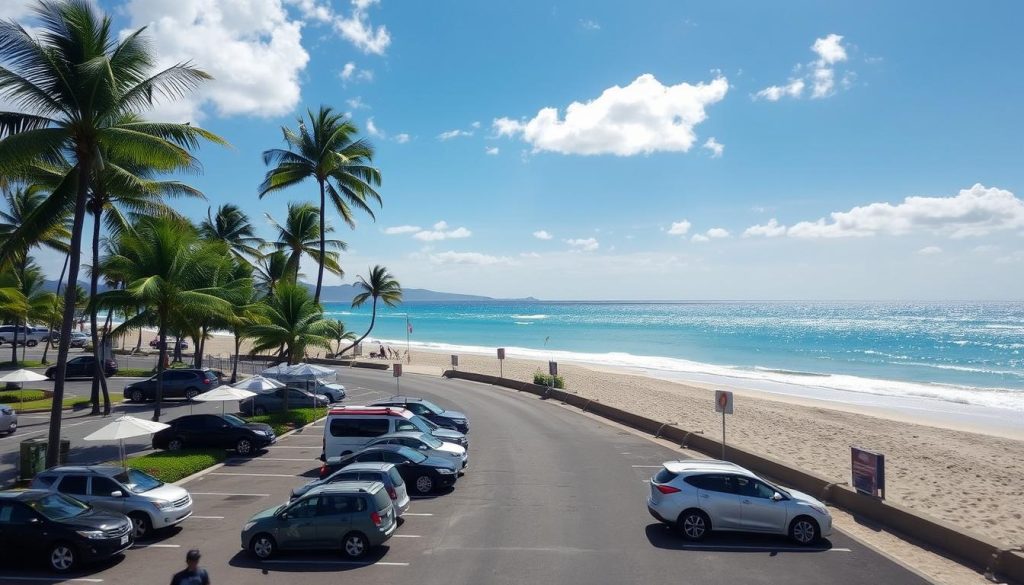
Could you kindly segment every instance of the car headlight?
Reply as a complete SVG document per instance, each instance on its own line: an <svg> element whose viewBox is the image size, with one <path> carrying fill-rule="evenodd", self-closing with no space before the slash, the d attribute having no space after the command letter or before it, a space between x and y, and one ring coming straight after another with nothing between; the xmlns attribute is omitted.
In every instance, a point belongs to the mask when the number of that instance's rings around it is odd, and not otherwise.
<svg viewBox="0 0 1024 585"><path fill-rule="evenodd" d="M104 538L104 534L102 530L80 530L75 532L79 535L88 539L100 539Z"/></svg>
<svg viewBox="0 0 1024 585"><path fill-rule="evenodd" d="M827 510L824 506L813 504L808 504L808 508L809 507L816 512L827 517L829 514Z"/></svg>
<svg viewBox="0 0 1024 585"><path fill-rule="evenodd" d="M267 431L263 430L254 430L254 434L255 433L262 436L269 436L269 434Z"/></svg>
<svg viewBox="0 0 1024 585"><path fill-rule="evenodd" d="M243 532L246 532L250 530L256 525L256 521L250 521L245 524L243 528Z"/></svg>
<svg viewBox="0 0 1024 585"><path fill-rule="evenodd" d="M446 468L439 468L437 469L438 473L445 475L454 474L455 472L454 470Z"/></svg>
<svg viewBox="0 0 1024 585"><path fill-rule="evenodd" d="M161 500L155 500L151 502L154 507L158 510L162 511L171 509L174 507L173 502Z"/></svg>
<svg viewBox="0 0 1024 585"><path fill-rule="evenodd" d="M3 415L9 416L13 414L14 410L10 408L5 407L1 409L0 408L0 413L1 411Z"/></svg>

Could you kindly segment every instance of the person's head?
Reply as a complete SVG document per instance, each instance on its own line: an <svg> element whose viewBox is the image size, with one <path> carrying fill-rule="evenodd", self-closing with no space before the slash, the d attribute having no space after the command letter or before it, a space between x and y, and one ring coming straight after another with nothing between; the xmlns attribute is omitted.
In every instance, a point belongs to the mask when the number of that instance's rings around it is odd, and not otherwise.
<svg viewBox="0 0 1024 585"><path fill-rule="evenodd" d="M197 549L192 549L187 552L186 559L187 564L188 568L193 570L197 568L201 557L200 551Z"/></svg>

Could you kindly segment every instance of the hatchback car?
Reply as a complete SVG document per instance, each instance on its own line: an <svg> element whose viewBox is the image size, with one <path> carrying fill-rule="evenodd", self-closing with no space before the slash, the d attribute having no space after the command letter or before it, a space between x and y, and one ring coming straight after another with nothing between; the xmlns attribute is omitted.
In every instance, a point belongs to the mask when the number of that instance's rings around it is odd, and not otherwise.
<svg viewBox="0 0 1024 585"><path fill-rule="evenodd" d="M372 403L371 406L398 406L406 409L428 420L441 427L458 431L465 434L469 432L468 417L461 412L446 409L426 399L406 396L393 396L390 398Z"/></svg>
<svg viewBox="0 0 1024 585"><path fill-rule="evenodd" d="M132 520L134 539L142 539L151 535L153 531L173 526L187 519L192 513L192 499L185 489L175 485L165 483L141 471L114 466L58 466L40 474L30 483L33 489L43 489L68 495L99 508L127 515Z"/></svg>
<svg viewBox="0 0 1024 585"><path fill-rule="evenodd" d="M243 413L250 413L254 415L260 415L285 411L285 393L288 393L288 408L323 408L329 406L330 402L328 398L295 388L277 388L239 401L239 411Z"/></svg>
<svg viewBox="0 0 1024 585"><path fill-rule="evenodd" d="M5 404L0 404L0 433L12 434L17 430L18 422L18 418L16 410L12 407Z"/></svg>
<svg viewBox="0 0 1024 585"><path fill-rule="evenodd" d="M363 463L353 463L335 472L323 479L314 480L302 486L292 489L291 500L297 499L316 487L327 484L349 481L378 481L382 483L391 498L398 517L408 510L410 503L405 482L394 463L386 463L367 462Z"/></svg>
<svg viewBox="0 0 1024 585"><path fill-rule="evenodd" d="M263 423L251 423L231 414L198 414L182 416L169 422L169 427L161 430L153 435L153 448L173 451L185 448L210 448L233 449L240 455L247 456L276 442L276 437L272 427Z"/></svg>
<svg viewBox="0 0 1024 585"><path fill-rule="evenodd" d="M84 333L80 332L72 332L70 335L70 339L69 348L83 348L89 343L90 339L88 335ZM57 340L59 343L59 336Z"/></svg>
<svg viewBox="0 0 1024 585"><path fill-rule="evenodd" d="M94 355L81 355L66 361L65 378L93 378L95 374L95 365L96 363ZM116 360L108 359L103 362L105 375L109 377L117 373L118 367ZM51 366L45 372L45 376L49 379L54 379L56 375L56 366Z"/></svg>
<svg viewBox="0 0 1024 585"><path fill-rule="evenodd" d="M660 521L676 527L687 540L697 541L702 539L711 531L739 531L787 535L801 545L812 545L821 538L831 534L832 526L831 516L824 504L809 495L793 490L783 489L732 463L721 461L688 460L667 462L651 480L648 507L650 514Z"/></svg>
<svg viewBox="0 0 1024 585"><path fill-rule="evenodd" d="M133 545L132 524L123 514L97 509L74 498L42 490L23 490L19 491L0 491L0 555L12 559L44 559L51 570L64 573L83 563L102 560L118 555Z"/></svg>
<svg viewBox="0 0 1024 585"><path fill-rule="evenodd" d="M280 550L339 550L351 558L362 558L369 550L386 542L395 531L397 524L392 502L383 484L376 482L357 481L336 483L317 487L295 501L257 513L245 525L241 533L241 546L259 560L269 559Z"/></svg>
<svg viewBox="0 0 1024 585"><path fill-rule="evenodd" d="M191 400L200 394L216 387L219 383L219 378L211 369L173 368L164 370L163 375L162 399L173 398ZM155 400L157 383L157 374L147 379L129 384L124 389L125 399L134 402L141 402Z"/></svg>
<svg viewBox="0 0 1024 585"><path fill-rule="evenodd" d="M330 458L321 466L320 477L325 478L337 470L345 468L351 463L374 462L385 462L395 464L403 479L416 495L425 495L455 485L457 480L457 468L450 458L430 457L408 447L397 445L378 445L345 456Z"/></svg>
<svg viewBox="0 0 1024 585"><path fill-rule="evenodd" d="M288 382L287 386L309 392L326 397L331 404L341 402L347 395L345 387L341 384L333 383L326 383L321 380L317 380L309 383L303 382Z"/></svg>
<svg viewBox="0 0 1024 585"><path fill-rule="evenodd" d="M442 458L449 458L457 465L457 469L465 469L468 464L468 452L465 448L453 443L448 443L440 440L428 433L406 431L383 435L370 441L367 446L386 444L403 445L419 451L425 455Z"/></svg>

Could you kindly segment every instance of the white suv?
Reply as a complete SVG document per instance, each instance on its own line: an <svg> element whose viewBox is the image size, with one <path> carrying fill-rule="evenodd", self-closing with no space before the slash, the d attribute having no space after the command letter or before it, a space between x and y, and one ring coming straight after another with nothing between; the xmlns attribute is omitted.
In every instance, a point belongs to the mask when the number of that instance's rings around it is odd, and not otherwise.
<svg viewBox="0 0 1024 585"><path fill-rule="evenodd" d="M732 463L713 460L687 460L666 462L661 470L653 476L650 483L649 512L658 520L678 528L684 538L694 541L702 540L710 531L732 531L755 532L787 535L801 545L811 545L832 533L832 523L830 513L822 502L804 493L779 487Z"/></svg>

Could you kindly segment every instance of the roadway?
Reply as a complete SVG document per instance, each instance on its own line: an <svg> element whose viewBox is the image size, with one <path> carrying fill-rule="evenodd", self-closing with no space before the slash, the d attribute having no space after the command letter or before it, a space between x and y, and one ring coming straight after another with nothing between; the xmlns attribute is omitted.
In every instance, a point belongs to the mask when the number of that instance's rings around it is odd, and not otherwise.
<svg viewBox="0 0 1024 585"><path fill-rule="evenodd" d="M647 515L648 478L664 460L680 458L681 452L536 397L468 382L409 374L402 379L402 393L423 396L466 412L472 423L470 469L450 494L414 500L406 520L389 543L364 562L351 562L333 552L292 554L261 564L250 559L240 548L239 531L251 514L286 500L290 489L316 475L323 431L322 423L289 436L256 458L230 460L227 465L186 484L195 499L194 517L118 560L88 569L65 580L128 585L163 582L183 566L184 552L193 547L203 550L203 563L216 583L292 584L298 578L308 585L335 583L342 577L368 584L523 584L556 583L568 585L674 582L710 584L803 582L858 585L865 582L912 585L927 583L914 573L838 531L818 548L799 548L782 537L716 536L699 545L689 545ZM358 404L392 394L396 383L389 372L342 369L339 378L349 388L349 403ZM48 578L44 571L27 566L0 569L0 582L37 583Z"/></svg>

